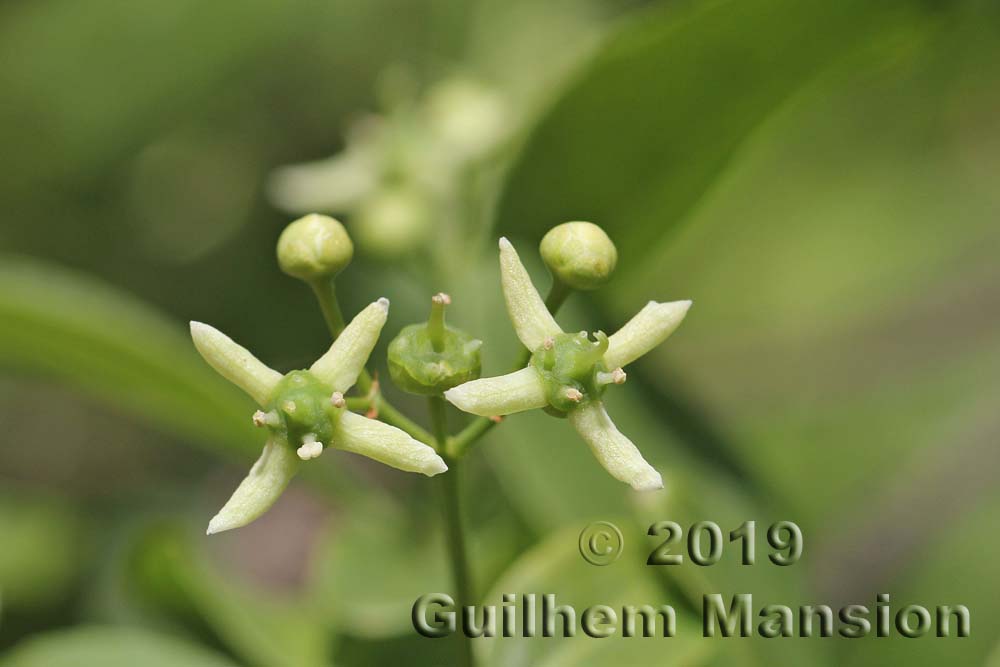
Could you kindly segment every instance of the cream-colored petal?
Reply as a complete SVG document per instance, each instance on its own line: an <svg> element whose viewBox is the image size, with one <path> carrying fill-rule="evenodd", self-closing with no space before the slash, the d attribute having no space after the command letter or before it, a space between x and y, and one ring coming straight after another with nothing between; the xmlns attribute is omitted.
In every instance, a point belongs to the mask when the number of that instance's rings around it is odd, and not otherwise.
<svg viewBox="0 0 1000 667"><path fill-rule="evenodd" d="M284 490L298 469L299 461L293 449L283 438L273 437L267 442L259 459L225 505L209 523L207 534L213 534L247 525L259 517L271 507Z"/></svg>
<svg viewBox="0 0 1000 667"><path fill-rule="evenodd" d="M606 412L602 402L592 401L569 412L568 419L588 444L601 465L614 477L638 490L654 490L663 488L662 476L644 459L639 451L627 437L620 433Z"/></svg>
<svg viewBox="0 0 1000 667"><path fill-rule="evenodd" d="M268 193L274 204L285 211L304 214L320 211L327 212L345 212L354 207L365 197L376 191L378 171L377 157L373 151L350 147L343 152L330 158L318 161L281 167L274 172L268 184Z"/></svg>
<svg viewBox="0 0 1000 667"><path fill-rule="evenodd" d="M518 371L501 376L473 380L446 391L444 397L455 406L466 412L481 416L502 416L526 410L544 407L547 403L543 383L536 370L530 366Z"/></svg>
<svg viewBox="0 0 1000 667"><path fill-rule="evenodd" d="M651 301L636 315L609 339L609 347L604 357L607 368L623 367L642 356L661 343L679 326L692 304L690 300L663 303Z"/></svg>
<svg viewBox="0 0 1000 667"><path fill-rule="evenodd" d="M499 240L500 254L501 283L509 315L518 337L527 348L534 351L547 339L562 332L533 284L516 251L505 237Z"/></svg>
<svg viewBox="0 0 1000 667"><path fill-rule="evenodd" d="M331 443L333 447L363 455L395 468L410 472L419 472L431 477L449 469L443 459L429 446L414 439L401 430L383 422L346 411L341 416Z"/></svg>
<svg viewBox="0 0 1000 667"><path fill-rule="evenodd" d="M381 298L368 306L355 316L325 354L311 366L310 371L338 392L345 392L353 386L368 360L387 318L389 303L388 299Z"/></svg>
<svg viewBox="0 0 1000 667"><path fill-rule="evenodd" d="M206 361L225 378L245 391L261 406L265 405L282 375L265 365L246 349L218 330L204 323L192 321L190 325L191 335L196 348Z"/></svg>

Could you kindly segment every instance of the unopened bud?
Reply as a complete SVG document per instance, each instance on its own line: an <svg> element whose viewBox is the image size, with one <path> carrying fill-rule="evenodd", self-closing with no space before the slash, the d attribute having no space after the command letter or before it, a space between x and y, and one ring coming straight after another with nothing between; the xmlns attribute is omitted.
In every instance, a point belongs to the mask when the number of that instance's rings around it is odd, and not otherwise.
<svg viewBox="0 0 1000 667"><path fill-rule="evenodd" d="M614 244L604 231L595 224L587 222L568 222L552 228L543 238L540 245L540 255L555 279L559 280L567 286L579 290L593 290L606 283L611 277L617 262L617 251Z"/></svg>
<svg viewBox="0 0 1000 667"><path fill-rule="evenodd" d="M344 227L340 222L331 217L317 214L310 214L293 222L286 227L279 238L277 246L277 255L279 266L286 274L308 282L335 276L349 264L353 256L353 244Z"/></svg>

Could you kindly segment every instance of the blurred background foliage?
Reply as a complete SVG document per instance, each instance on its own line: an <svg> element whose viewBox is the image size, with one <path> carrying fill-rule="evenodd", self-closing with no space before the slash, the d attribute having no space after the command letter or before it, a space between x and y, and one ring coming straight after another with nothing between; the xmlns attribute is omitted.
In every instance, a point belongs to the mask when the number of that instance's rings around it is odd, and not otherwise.
<svg viewBox="0 0 1000 667"><path fill-rule="evenodd" d="M539 284L546 278L532 246L554 223L583 218L604 226L620 248L619 272L607 289L569 302L563 323L613 330L646 300L694 299L696 305L678 334L632 369L626 390L610 397L615 416L667 479L667 493L638 498L608 477L558 421L536 413L509 419L471 455L469 515L479 591L551 592L579 604L668 600L678 608L681 639L662 641L482 642L484 665L682 664L686 665L981 664L998 653L997 493L1000 374L1000 225L1000 8L991 0L778 0L322 2L318 0L87 2L38 0L0 5L0 145L4 145L0 271L0 665L16 667L441 664L451 660L451 644L416 639L408 611L417 594L449 588L430 485L340 453L323 458L263 520L207 541L202 528L261 447L247 419L251 405L198 360L186 336L186 320L210 321L281 369L301 367L328 344L309 291L280 274L272 256L277 235L297 208L325 208L342 216L359 239L360 256L339 281L349 313L383 293L394 301L387 333L424 317L427 296L443 288L454 296L453 319L486 341L486 372L502 371L518 346L500 304L494 238L511 235ZM889 592L896 603L965 604L972 610L973 636L962 640L699 640L697 609L705 592L752 592L759 603L872 603L876 592ZM792 568L740 567L730 556L713 568L647 569L644 525L667 517L682 523L796 520L807 536L804 558ZM576 534L591 519L614 519L626 527L627 553L615 567L592 569L576 554Z"/></svg>

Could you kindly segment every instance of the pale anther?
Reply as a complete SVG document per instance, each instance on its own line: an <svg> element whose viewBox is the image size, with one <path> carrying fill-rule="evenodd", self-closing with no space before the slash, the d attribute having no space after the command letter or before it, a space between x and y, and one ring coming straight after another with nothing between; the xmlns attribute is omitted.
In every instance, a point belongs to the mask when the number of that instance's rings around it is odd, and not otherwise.
<svg viewBox="0 0 1000 667"><path fill-rule="evenodd" d="M316 441L315 435L310 433L303 436L303 445L297 449L297 453L300 459L305 460L310 460L316 458L322 453L323 449L322 443Z"/></svg>
<svg viewBox="0 0 1000 667"><path fill-rule="evenodd" d="M338 408L344 408L346 405L346 400L342 392L337 391L332 393L330 400L331 406Z"/></svg>
<svg viewBox="0 0 1000 667"><path fill-rule="evenodd" d="M571 387L565 390L564 394L567 399L573 402L580 402L584 396L582 392L575 388Z"/></svg>
<svg viewBox="0 0 1000 667"><path fill-rule="evenodd" d="M275 411L267 412L257 410L252 417L253 425L259 428L266 426L277 426L280 422L279 417Z"/></svg>
<svg viewBox="0 0 1000 667"><path fill-rule="evenodd" d="M626 381L627 375L623 369L619 367L610 372L597 372L597 380L598 384L603 385L614 384L618 385L622 384Z"/></svg>

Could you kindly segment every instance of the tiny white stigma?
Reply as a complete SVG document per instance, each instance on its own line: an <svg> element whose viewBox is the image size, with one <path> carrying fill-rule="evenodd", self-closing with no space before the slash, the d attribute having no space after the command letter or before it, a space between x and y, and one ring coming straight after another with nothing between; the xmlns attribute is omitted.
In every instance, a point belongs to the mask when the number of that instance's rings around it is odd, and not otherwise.
<svg viewBox="0 0 1000 667"><path fill-rule="evenodd" d="M297 407L294 401L288 400L283 403L282 406L285 411L289 413L293 413L296 411Z"/></svg>
<svg viewBox="0 0 1000 667"><path fill-rule="evenodd" d="M451 304L451 298L448 294L441 292L442 293L435 294L432 298L432 303L440 305L446 305L446 306Z"/></svg>
<svg viewBox="0 0 1000 667"><path fill-rule="evenodd" d="M336 391L332 393L330 400L331 405L336 408L344 408L346 405L346 400L342 392Z"/></svg>
<svg viewBox="0 0 1000 667"><path fill-rule="evenodd" d="M588 339L588 332L584 330L581 330L578 334L578 336L584 339Z"/></svg>
<svg viewBox="0 0 1000 667"><path fill-rule="evenodd" d="M323 451L322 443L315 440L315 435L310 433L303 436L303 445L297 449L297 454L299 458L305 461L317 458Z"/></svg>
<svg viewBox="0 0 1000 667"><path fill-rule="evenodd" d="M584 396L582 392L575 388L569 386L564 392L564 396L569 400L574 403L578 403L582 400Z"/></svg>
<svg viewBox="0 0 1000 667"><path fill-rule="evenodd" d="M610 372L597 372L597 382L601 385L615 384L620 385L626 381L627 375L623 369L619 367Z"/></svg>
<svg viewBox="0 0 1000 667"><path fill-rule="evenodd" d="M275 411L265 412L258 410L252 416L253 425L259 428L266 426L277 426L280 422L278 414Z"/></svg>

